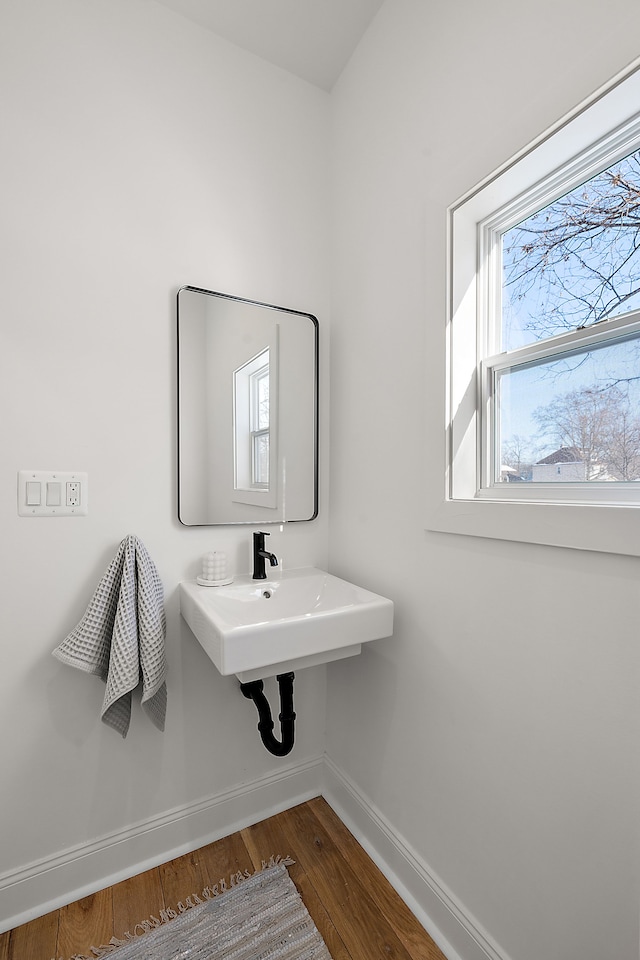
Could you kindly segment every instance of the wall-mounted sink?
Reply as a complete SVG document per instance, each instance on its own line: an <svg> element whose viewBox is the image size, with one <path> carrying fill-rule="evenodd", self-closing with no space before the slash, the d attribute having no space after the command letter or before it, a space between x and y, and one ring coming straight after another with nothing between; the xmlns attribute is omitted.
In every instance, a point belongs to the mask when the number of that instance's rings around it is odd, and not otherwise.
<svg viewBox="0 0 640 960"><path fill-rule="evenodd" d="M236 578L229 586L203 587L194 582L179 583L180 613L222 675L236 674L243 683L310 666L359 654L363 643L390 636L393 628L393 601L315 568L303 568L281 572L274 579L255 580L248 576Z"/></svg>

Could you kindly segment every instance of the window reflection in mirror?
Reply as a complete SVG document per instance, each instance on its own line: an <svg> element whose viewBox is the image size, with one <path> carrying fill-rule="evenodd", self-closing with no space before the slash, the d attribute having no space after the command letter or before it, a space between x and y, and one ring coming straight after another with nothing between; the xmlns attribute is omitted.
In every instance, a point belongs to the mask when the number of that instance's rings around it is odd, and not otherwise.
<svg viewBox="0 0 640 960"><path fill-rule="evenodd" d="M269 350L263 356L264 362L250 378L250 402L251 416L250 435L251 457L251 485L255 488L269 488L269 455L270 433L269 404Z"/></svg>
<svg viewBox="0 0 640 960"><path fill-rule="evenodd" d="M277 507L277 444L278 428L277 405L277 350L279 325L275 324L269 346L236 369L233 374L233 421L232 426L234 449L234 503L250 503L271 508Z"/></svg>

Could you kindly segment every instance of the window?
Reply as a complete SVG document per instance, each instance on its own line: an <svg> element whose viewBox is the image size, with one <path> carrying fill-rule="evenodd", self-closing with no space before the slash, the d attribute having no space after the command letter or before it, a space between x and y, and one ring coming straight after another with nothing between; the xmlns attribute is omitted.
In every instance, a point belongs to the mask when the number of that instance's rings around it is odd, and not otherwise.
<svg viewBox="0 0 640 960"><path fill-rule="evenodd" d="M487 243L487 276L496 278L496 288L489 292L486 316L478 319L486 325L488 348L498 352L480 360L485 444L481 449L484 472L480 487L490 490L503 483L527 483L526 497L558 499L558 489L539 485L562 482L579 486L565 489L562 496L638 500L638 488L627 485L640 480L640 312L628 309L640 306L640 150L633 152L510 227L492 223ZM578 488L587 482L592 485L588 493Z"/></svg>
<svg viewBox="0 0 640 960"><path fill-rule="evenodd" d="M640 75L637 70L617 79L449 210L449 270L447 455L445 496L436 494L428 525L433 529L627 553L640 554L640 114ZM630 523L637 526L637 535L630 537Z"/></svg>
<svg viewBox="0 0 640 960"><path fill-rule="evenodd" d="M251 468L251 486L255 488L269 488L269 458L270 424L269 389L269 354L268 349L260 359L264 361L249 377L250 403L250 412L249 437Z"/></svg>
<svg viewBox="0 0 640 960"><path fill-rule="evenodd" d="M273 508L277 505L277 409L278 329L276 324L270 344L233 371L233 403L234 501Z"/></svg>

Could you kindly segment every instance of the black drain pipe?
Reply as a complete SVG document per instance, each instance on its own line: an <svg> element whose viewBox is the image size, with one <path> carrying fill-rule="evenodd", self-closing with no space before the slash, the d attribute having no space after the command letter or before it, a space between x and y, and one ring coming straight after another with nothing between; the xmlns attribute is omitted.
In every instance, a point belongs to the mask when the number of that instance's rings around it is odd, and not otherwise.
<svg viewBox="0 0 640 960"><path fill-rule="evenodd" d="M259 715L258 729L263 743L267 750L276 756L285 756L293 749L296 714L293 709L293 686L295 674L291 672L276 676L279 687L281 711L279 717L282 740L278 741L273 734L274 723L269 703L264 693L264 682L260 680L240 684L241 692L245 697L254 701Z"/></svg>

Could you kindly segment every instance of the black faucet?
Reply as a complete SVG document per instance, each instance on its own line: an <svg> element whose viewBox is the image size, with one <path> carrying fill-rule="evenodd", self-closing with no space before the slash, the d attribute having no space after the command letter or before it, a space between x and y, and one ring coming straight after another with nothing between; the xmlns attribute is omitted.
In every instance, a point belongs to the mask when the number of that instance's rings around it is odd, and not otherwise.
<svg viewBox="0 0 640 960"><path fill-rule="evenodd" d="M264 538L270 534L262 532L253 532L253 579L266 579L267 575L265 569L265 560L269 560L271 566L276 566L278 563L277 557L265 549L265 543Z"/></svg>

